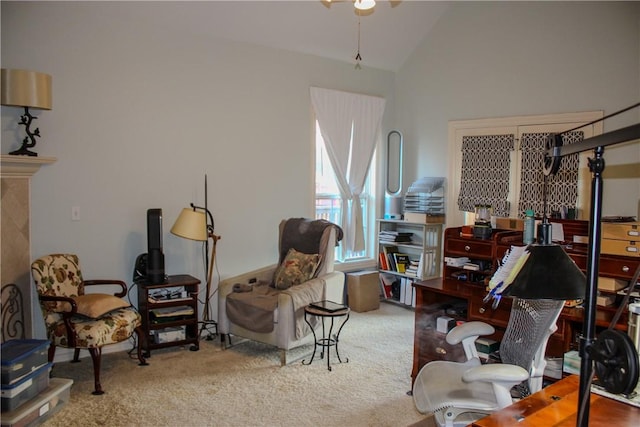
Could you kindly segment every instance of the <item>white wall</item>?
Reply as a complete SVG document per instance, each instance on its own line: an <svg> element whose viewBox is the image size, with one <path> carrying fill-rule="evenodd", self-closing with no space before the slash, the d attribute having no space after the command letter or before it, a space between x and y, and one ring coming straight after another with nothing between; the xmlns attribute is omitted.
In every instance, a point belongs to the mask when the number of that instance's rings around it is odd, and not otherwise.
<svg viewBox="0 0 640 427"><path fill-rule="evenodd" d="M631 2L455 2L446 12L396 76L396 126L403 131L407 149L405 157L406 186L421 176L447 176L449 164L447 158L447 122L453 120L599 110L608 114L638 102L640 90L640 68L638 58L640 39L640 4ZM637 215L640 198L640 180L636 172L636 178L604 179L604 215ZM630 163L640 170L640 144L612 147L605 149L605 159L609 169L616 163ZM640 113L636 110L605 122L605 131L637 123Z"/></svg>
<svg viewBox="0 0 640 427"><path fill-rule="evenodd" d="M173 33L153 18L153 6L145 20L130 20L125 2L15 2L2 2L2 67L32 69L53 75L53 110L37 113L42 136L34 150L42 156L57 156L57 163L42 168L32 182L32 257L63 251L79 253L86 278L119 278L130 282L136 256L146 251L146 211L150 208L163 208L164 248L167 274L188 273L205 280L199 245L168 233L180 210L191 202L204 205L204 175L208 176L209 206L215 218L216 233L223 237L218 244L218 269L222 278L277 261L277 225L282 218L313 215L313 145L309 86L319 86L386 97L388 115L392 108L393 73L369 69L355 70L352 64L188 34ZM2 154L15 149L24 130L16 125L20 109L2 106ZM80 206L81 221L71 221L71 207Z"/></svg>

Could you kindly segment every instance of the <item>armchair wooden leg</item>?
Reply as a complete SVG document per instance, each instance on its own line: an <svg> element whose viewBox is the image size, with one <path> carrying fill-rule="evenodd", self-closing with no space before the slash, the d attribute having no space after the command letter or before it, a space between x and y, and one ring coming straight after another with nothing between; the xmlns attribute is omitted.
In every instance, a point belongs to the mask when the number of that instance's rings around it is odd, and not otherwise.
<svg viewBox="0 0 640 427"><path fill-rule="evenodd" d="M56 349L56 345L52 342L51 341L48 351L48 361L49 363L53 362L55 355Z"/></svg>
<svg viewBox="0 0 640 427"><path fill-rule="evenodd" d="M79 348L75 348L74 351L74 356L72 360L72 363L79 363L80 361L79 354L80 356L80 350Z"/></svg>
<svg viewBox="0 0 640 427"><path fill-rule="evenodd" d="M141 326L135 328L135 332L137 336L138 343L137 350L137 355L139 362L139 366L144 366L149 365L145 358L143 352L143 348L147 347L146 339L146 335L143 330Z"/></svg>
<svg viewBox="0 0 640 427"><path fill-rule="evenodd" d="M281 349L280 352L280 361L281 367L285 366L287 362L286 359L287 350Z"/></svg>
<svg viewBox="0 0 640 427"><path fill-rule="evenodd" d="M95 390L91 394L97 395L101 395L105 392L102 389L100 381L101 357L101 347L93 347L88 349L90 353L93 362Z"/></svg>

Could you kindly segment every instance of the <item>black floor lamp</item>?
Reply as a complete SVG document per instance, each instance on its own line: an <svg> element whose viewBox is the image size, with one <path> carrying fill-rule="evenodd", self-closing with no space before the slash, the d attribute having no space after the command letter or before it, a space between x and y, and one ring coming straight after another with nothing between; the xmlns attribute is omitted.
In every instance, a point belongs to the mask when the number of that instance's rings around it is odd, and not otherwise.
<svg viewBox="0 0 640 427"><path fill-rule="evenodd" d="M594 370L593 362L601 366L609 366L613 370L617 369L619 375L615 377L613 390L609 390L605 381L605 389L613 393L628 393L634 389L638 381L638 356L634 347L624 344L631 341L627 335L615 330L607 330L606 340L615 341L615 350L626 354L601 351L601 343L606 339L601 335L597 341L595 337L596 301L598 289L598 278L601 232L603 184L602 176L605 166L603 157L604 147L623 143L640 141L640 124L636 124L568 145L563 145L561 134L551 135L547 142L544 165L545 176L556 173L559 169L562 157L572 154L593 150L595 156L589 159L589 168L592 174L592 180L586 284L586 291L582 291L585 313L579 351L581 360L579 396L579 407L577 423L579 427L588 427L590 398L590 388ZM584 289L584 278L571 274L571 278L566 273L572 270L567 264L569 257L560 246L551 244L547 241L531 247L531 254L511 285L503 294L527 298L574 299L579 289ZM546 286L550 283L536 273L552 274L563 279L565 292L554 286ZM586 126L640 106L640 102L629 107L581 127ZM631 287L635 286L638 274L636 271ZM541 267L534 267L537 261ZM550 226L546 220L544 226Z"/></svg>
<svg viewBox="0 0 640 427"><path fill-rule="evenodd" d="M212 339L217 333L217 323L211 318L210 309L210 304L213 272L215 264L217 243L222 237L215 234L213 216L207 206L207 179L205 174L205 207L196 206L192 202L189 208L184 208L171 229L171 233L178 236L192 240L204 242L206 276L207 274L202 325L200 335L206 330L208 332L207 339ZM211 253L209 251L209 238L212 242ZM215 327L215 333L209 331L209 327Z"/></svg>

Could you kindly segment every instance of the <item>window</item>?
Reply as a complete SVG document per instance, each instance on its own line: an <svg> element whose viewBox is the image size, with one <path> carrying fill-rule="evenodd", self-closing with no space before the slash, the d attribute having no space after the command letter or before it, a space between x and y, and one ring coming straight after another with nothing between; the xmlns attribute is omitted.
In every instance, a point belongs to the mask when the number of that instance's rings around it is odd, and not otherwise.
<svg viewBox="0 0 640 427"><path fill-rule="evenodd" d="M449 155L452 160L449 181L448 198L454 202L447 205L447 222L454 224L469 224L474 222L474 213L464 213L475 201L499 206L497 216L519 217L523 209L534 209L537 215L542 214L541 188L543 179L540 145L548 133L562 132L603 117L603 111L571 113L537 116L525 116L449 122ZM565 163L572 162L572 166L565 165L565 171L575 175L571 177L550 177L547 195L551 197L548 208L554 211L575 202L580 220L588 213L587 206L589 195L587 160L588 153L582 153L574 159L567 159ZM477 153L470 157L482 169L483 174L474 169L463 171L465 154L473 154L465 144L472 141L476 144L489 143L494 151L509 144L496 144L503 141L515 141L507 158L488 155L490 168L480 162L481 158ZM602 133L602 123L600 122L563 136L567 144ZM508 188L494 183L504 181L503 166L508 170ZM464 209L459 209L457 201L462 202ZM563 183L577 181L576 186ZM481 152L487 148L478 146ZM487 185L488 178L494 181ZM501 172L497 176L493 171ZM462 186L469 186L465 191Z"/></svg>
<svg viewBox="0 0 640 427"><path fill-rule="evenodd" d="M316 120L315 133L315 214L317 219L324 219L342 226L343 201L341 197L333 168L329 159L323 138ZM374 200L376 155L375 151L361 197L362 219L364 227L365 249L357 252L346 250L344 244L336 247L336 260L343 262L356 261L372 257L374 241L375 204Z"/></svg>

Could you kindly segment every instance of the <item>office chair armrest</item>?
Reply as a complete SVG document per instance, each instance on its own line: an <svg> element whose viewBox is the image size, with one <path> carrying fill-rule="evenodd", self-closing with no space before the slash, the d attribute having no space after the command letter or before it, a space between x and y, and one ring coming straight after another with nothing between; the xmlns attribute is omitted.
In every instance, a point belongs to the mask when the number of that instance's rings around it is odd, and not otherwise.
<svg viewBox="0 0 640 427"><path fill-rule="evenodd" d="M478 381L490 383L499 382L509 382L517 384L528 379L529 375L527 371L521 367L516 365L497 363L489 363L470 368L463 373L462 377L465 382L471 382Z"/></svg>
<svg viewBox="0 0 640 427"><path fill-rule="evenodd" d="M122 298L122 297L126 296L127 292L127 286L125 282L120 280L98 279L92 280L84 280L83 283L84 286L107 285L114 285L120 287L120 291L115 293L114 292L114 296Z"/></svg>
<svg viewBox="0 0 640 427"><path fill-rule="evenodd" d="M510 390L516 385L528 379L529 375L527 371L520 366L507 364L491 363L470 368L462 374L462 380L466 382L482 382L491 384L495 394L499 408L505 407L513 403Z"/></svg>
<svg viewBox="0 0 640 427"><path fill-rule="evenodd" d="M457 326L447 333L446 340L448 344L455 345L462 343L467 360L478 357L477 350L474 343L479 336L494 334L495 330L492 326L486 323L478 321L470 321Z"/></svg>

